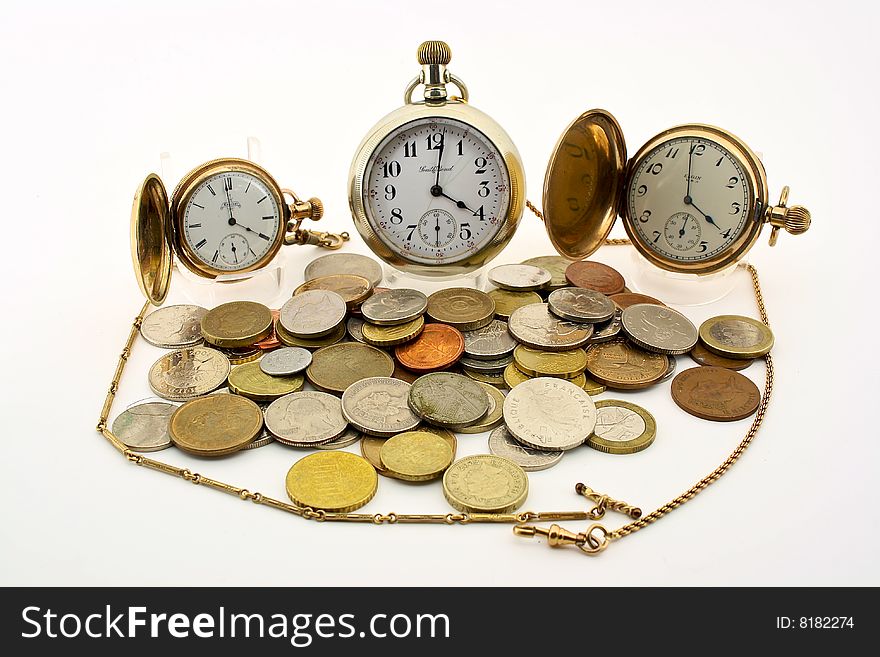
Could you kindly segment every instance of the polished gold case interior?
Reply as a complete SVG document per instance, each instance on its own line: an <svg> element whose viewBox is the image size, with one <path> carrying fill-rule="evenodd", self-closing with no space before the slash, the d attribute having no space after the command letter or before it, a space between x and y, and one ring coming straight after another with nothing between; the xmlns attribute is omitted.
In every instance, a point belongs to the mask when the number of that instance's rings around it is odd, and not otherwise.
<svg viewBox="0 0 880 657"><path fill-rule="evenodd" d="M159 176L153 173L147 176L135 193L131 215L130 232L131 255L139 286L145 297L155 306L161 306L168 294L173 264L173 256L170 239L170 230L167 192Z"/></svg>
<svg viewBox="0 0 880 657"><path fill-rule="evenodd" d="M264 169L251 161L237 158L222 158L207 162L197 167L184 176L175 189L171 198L171 208L172 244L178 256L191 271L207 278L215 278L220 275L245 273L259 269L265 266L275 257L283 243L290 218L290 209L286 202L281 188L274 178ZM242 172L250 174L260 179L268 189L281 213L279 229L270 247L264 256L246 268L232 271L218 269L201 261L183 237L184 212L189 200L201 184L210 177L227 172Z"/></svg>
<svg viewBox="0 0 880 657"><path fill-rule="evenodd" d="M525 179L523 165L516 147L503 129L487 115L458 98L451 98L441 104L420 102L406 105L387 115L372 128L356 151L349 173L349 203L355 225L360 235L375 254L397 269L412 274L429 277L458 275L478 269L493 259L512 238L522 216L525 200ZM471 125L485 135L501 154L510 179L510 198L506 215L501 218L499 231L490 243L467 258L451 264L428 264L413 262L395 253L380 239L368 218L364 179L369 161L375 150L385 137L399 127L414 120L423 120L431 117L455 119Z"/></svg>

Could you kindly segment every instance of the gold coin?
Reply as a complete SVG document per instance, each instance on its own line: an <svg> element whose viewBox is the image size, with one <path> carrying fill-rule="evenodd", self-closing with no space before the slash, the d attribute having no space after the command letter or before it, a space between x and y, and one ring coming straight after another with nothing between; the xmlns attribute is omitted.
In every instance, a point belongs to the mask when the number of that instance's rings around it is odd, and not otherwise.
<svg viewBox="0 0 880 657"><path fill-rule="evenodd" d="M606 386L599 383L582 373L568 380L573 384L585 390L589 395L594 396L605 392ZM505 370L504 378L509 388L535 377L533 377L524 373L512 362Z"/></svg>
<svg viewBox="0 0 880 657"><path fill-rule="evenodd" d="M378 477L374 468L363 458L349 452L339 451L324 451L309 455L295 462L286 475L286 488L289 497L295 505L337 513L345 513L353 511L367 504L374 496L378 487Z"/></svg>
<svg viewBox="0 0 880 657"><path fill-rule="evenodd" d="M493 321L495 312L495 302L484 292L470 288L455 287L437 291L429 296L426 313L433 320L449 325L461 331L475 330L484 327Z"/></svg>
<svg viewBox="0 0 880 657"><path fill-rule="evenodd" d="M701 341L710 352L723 357L748 360L761 357L770 352L774 343L773 333L767 325L750 317L733 315L723 315L708 319L699 327L699 336Z"/></svg>
<svg viewBox="0 0 880 657"><path fill-rule="evenodd" d="M270 376L261 370L259 362L253 362L233 368L228 377L228 383L230 390L234 393L248 398L258 402L270 402L284 395L301 390L304 383L304 377L300 374L289 376Z"/></svg>
<svg viewBox="0 0 880 657"><path fill-rule="evenodd" d="M446 499L456 509L465 513L509 513L520 507L525 501L528 494L528 477L521 467L508 459L493 455L480 454L465 457L453 463L446 471L443 477L443 488Z"/></svg>
<svg viewBox="0 0 880 657"><path fill-rule="evenodd" d="M261 304L249 301L236 301L223 304L208 311L202 320L201 332L206 342L216 346L228 348L249 346L269 336L272 332L273 320L271 312L267 307Z"/></svg>
<svg viewBox="0 0 880 657"><path fill-rule="evenodd" d="M418 431L408 431L387 439L380 449L380 459L384 468L393 473L400 479L411 481L425 481L438 478L453 461L453 452L445 440L433 433Z"/></svg>
<svg viewBox="0 0 880 657"><path fill-rule="evenodd" d="M462 373L466 376L476 381L490 385L497 388L504 388L509 387L503 376L504 375L494 375L475 371L465 367L462 367Z"/></svg>
<svg viewBox="0 0 880 657"><path fill-rule="evenodd" d="M361 276L349 274L335 274L315 278L305 282L295 289L292 297L307 291L320 289L336 292L344 299L349 310L358 306L373 293L373 285L369 280Z"/></svg>
<svg viewBox="0 0 880 657"><path fill-rule="evenodd" d="M182 349L163 355L151 367L148 374L149 386L158 396L174 401L183 401L209 393L225 382L230 370L229 360L218 350L200 346Z"/></svg>
<svg viewBox="0 0 880 657"><path fill-rule="evenodd" d="M590 395L595 396L603 393L607 390L606 386L582 374L582 375L571 381L583 389ZM583 382L579 381L583 376Z"/></svg>
<svg viewBox="0 0 880 657"><path fill-rule="evenodd" d="M587 370L592 378L610 388L621 389L639 389L656 383L666 374L670 362L665 355L645 351L623 340L614 340L609 342L591 345L587 351Z"/></svg>
<svg viewBox="0 0 880 657"><path fill-rule="evenodd" d="M408 342L419 336L424 328L425 323L422 315L415 319L400 325L377 325L366 322L362 325L361 333L364 340L368 344L380 347L388 347Z"/></svg>
<svg viewBox="0 0 880 657"><path fill-rule="evenodd" d="M481 382L489 398L489 409L485 416L472 425L461 428L457 431L464 434L474 434L492 430L503 422L503 411L504 395L493 385Z"/></svg>
<svg viewBox="0 0 880 657"><path fill-rule="evenodd" d="M283 327L279 321L276 326L276 334L280 342L286 346L297 347L301 347L311 349L317 349L328 346L334 345L344 339L346 332L345 322L341 323L328 335L313 339L309 339L299 338L288 333Z"/></svg>
<svg viewBox="0 0 880 657"><path fill-rule="evenodd" d="M518 345L513 352L515 366L528 376L544 376L569 379L573 379L584 372L587 363L586 352L580 348L568 351L554 352L549 352L531 348L524 345Z"/></svg>
<svg viewBox="0 0 880 657"><path fill-rule="evenodd" d="M495 302L495 315L500 318L505 320L509 318L513 311L520 307L535 303L542 303L542 298L535 292L517 292L498 289L493 289L486 294Z"/></svg>
<svg viewBox="0 0 880 657"><path fill-rule="evenodd" d="M184 451L201 456L221 456L241 450L258 436L263 426L263 415L260 407L252 401L240 396L225 394L216 394L190 400L178 408L171 417L169 428L169 434L175 445Z"/></svg>
<svg viewBox="0 0 880 657"><path fill-rule="evenodd" d="M262 349L255 347L241 347L237 348L218 348L218 350L228 358L231 365L239 365L257 360L262 354Z"/></svg>
<svg viewBox="0 0 880 657"><path fill-rule="evenodd" d="M382 464L380 454L381 448L388 439L363 435L361 441L361 452L364 458L370 462L379 474L392 478L400 478L397 474L386 469ZM457 439L453 433L445 429L426 425L418 429L423 432L431 433L440 437L447 443L452 451L454 460L457 449Z"/></svg>
<svg viewBox="0 0 880 657"><path fill-rule="evenodd" d="M532 378L524 373L516 367L515 363L510 363L505 369L503 375L504 381L508 388L512 389L517 385L526 381Z"/></svg>
<svg viewBox="0 0 880 657"><path fill-rule="evenodd" d="M352 342L325 347L314 352L312 361L306 371L306 376L311 383L321 390L340 394L355 382L371 377L390 377L394 370L394 362L390 355L381 350L362 343Z"/></svg>

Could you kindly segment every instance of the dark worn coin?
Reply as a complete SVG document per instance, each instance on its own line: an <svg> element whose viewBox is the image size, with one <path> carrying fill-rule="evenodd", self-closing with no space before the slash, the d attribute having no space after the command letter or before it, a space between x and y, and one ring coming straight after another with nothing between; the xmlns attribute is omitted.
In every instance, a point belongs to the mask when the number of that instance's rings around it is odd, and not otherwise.
<svg viewBox="0 0 880 657"><path fill-rule="evenodd" d="M632 305L645 303L664 306L665 304L653 297L643 294L628 292L623 292L611 296L610 298L617 307L622 310Z"/></svg>
<svg viewBox="0 0 880 657"><path fill-rule="evenodd" d="M760 403L761 395L756 385L748 378L737 372L723 368L708 366L691 368L680 373L673 379L671 386L672 398L679 407L694 416L713 421L731 421L743 419L755 413Z"/></svg>
<svg viewBox="0 0 880 657"><path fill-rule="evenodd" d="M721 367L732 370L743 370L750 366L754 361L753 359L736 359L720 356L708 350L702 343L698 342L693 349L689 352L689 356L697 363L704 366L710 366Z"/></svg>
<svg viewBox="0 0 880 657"><path fill-rule="evenodd" d="M623 292L625 285L624 277L615 269L607 265L598 262L582 260L570 264L566 270L566 278L570 284L579 287L595 290L607 295L613 295Z"/></svg>

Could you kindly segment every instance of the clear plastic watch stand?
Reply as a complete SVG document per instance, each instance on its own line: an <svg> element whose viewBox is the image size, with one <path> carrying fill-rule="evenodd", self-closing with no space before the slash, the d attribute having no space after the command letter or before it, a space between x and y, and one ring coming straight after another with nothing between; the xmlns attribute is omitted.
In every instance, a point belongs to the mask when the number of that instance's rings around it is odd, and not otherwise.
<svg viewBox="0 0 880 657"><path fill-rule="evenodd" d="M686 306L696 306L709 304L724 298L734 289L739 279L733 274L737 268L737 262L717 272L705 275L687 274L666 271L652 264L634 249L630 249L634 273L630 280L632 291L651 296L673 305Z"/></svg>
<svg viewBox="0 0 880 657"><path fill-rule="evenodd" d="M263 268L242 274L221 275L214 279L198 276L181 264L175 256L174 266L175 270L172 291L192 303L210 308L230 301L245 300L255 301L276 308L284 289L285 276L291 249L282 248L274 259ZM161 175L167 189L173 189L182 175L169 152L160 153ZM260 165L261 153L261 144L257 137L247 137L247 159Z"/></svg>
<svg viewBox="0 0 880 657"><path fill-rule="evenodd" d="M485 267L469 273L426 277L400 271L387 264L383 264L384 279L382 285L395 288L405 288L416 289L428 295L434 292L451 287L463 287L476 289L482 291L486 289L487 279Z"/></svg>

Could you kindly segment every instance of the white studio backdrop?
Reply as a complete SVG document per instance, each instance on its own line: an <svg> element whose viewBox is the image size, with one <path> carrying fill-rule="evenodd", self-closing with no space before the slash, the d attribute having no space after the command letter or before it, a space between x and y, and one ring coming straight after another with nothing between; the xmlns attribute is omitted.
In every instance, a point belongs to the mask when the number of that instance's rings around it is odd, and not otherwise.
<svg viewBox="0 0 880 657"><path fill-rule="evenodd" d="M186 2L117 3L86 1L75 3L7 2L0 31L3 211L2 248L4 374L0 399L5 448L0 471L3 488L1 584L498 585L879 584L876 470L878 460L876 335L877 224L877 8L864 2L626 2ZM630 154L656 133L679 123L704 122L730 129L763 155L774 203L783 185L814 214L813 228L799 239L783 234L776 249L767 247L768 230L748 257L759 269L776 338L776 385L768 416L752 448L721 481L661 522L609 547L598 559L514 537L509 526L353 526L310 523L127 464L93 429L130 322L142 303L131 268L128 239L131 194L167 150L179 172L216 156L244 156L246 136L260 137L264 164L282 184L326 203L321 229L353 231L347 203L347 172L354 149L375 120L401 104L403 88L418 71L414 50L422 40L440 38L452 45L451 70L470 86L471 102L505 126L525 160L529 199L540 206L544 169L555 139L574 117L593 106L609 109L623 126ZM674 407L667 385L624 396L650 409L659 422L656 445L638 455L616 458L584 448L550 470L532 474L528 510L583 508L572 487L578 481L651 511L708 473L736 446L752 420L719 425L692 418ZM285 500L284 474L302 453L274 445L229 459L199 460L170 449L157 457ZM411 486L385 478L366 512L447 512L440 485ZM539 220L528 216L497 264L553 253ZM114 414L148 393L145 371L159 353L140 342L128 367ZM720 303L684 310L695 323L719 313L756 314L748 278L743 273L735 291ZM627 251L604 248L595 255L630 277L633 265ZM316 250L290 247L291 286ZM459 437L459 455L486 452L485 435ZM763 367L756 363L746 373L761 387ZM614 529L627 519L610 513L603 524ZM368 253L356 236L347 250Z"/></svg>

